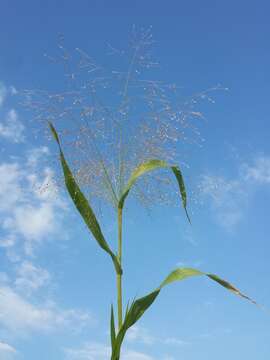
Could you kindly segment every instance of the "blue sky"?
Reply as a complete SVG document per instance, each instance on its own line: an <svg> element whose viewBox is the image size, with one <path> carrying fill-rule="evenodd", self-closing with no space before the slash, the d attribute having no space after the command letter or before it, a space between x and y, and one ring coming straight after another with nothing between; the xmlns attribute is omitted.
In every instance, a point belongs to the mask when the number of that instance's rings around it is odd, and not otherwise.
<svg viewBox="0 0 270 360"><path fill-rule="evenodd" d="M98 248L87 232L65 193L61 191L56 194L50 182L57 165L50 160L57 150L53 144L34 134L37 125L31 121L31 114L25 111L19 103L18 94L23 89L55 89L58 85L58 70L42 55L55 53L57 34L64 33L67 46L82 48L102 63L108 42L120 48L125 46L133 23L139 28L152 26L156 42L154 52L161 65L157 72L157 78L178 84L190 95L220 84L230 90L213 92L215 103L202 105L205 119L200 126L204 146L187 146L184 160L190 165L184 169L188 192L193 194L188 206L192 216L192 226L188 226L181 207L157 206L148 214L137 205L130 206L124 218L124 289L125 299L150 292L175 266L191 266L217 274L230 281L269 310L269 223L268 219L270 191L269 98L269 30L269 4L265 1L188 1L155 2L99 1L12 1L2 0L0 17L0 162L0 287L0 359L108 360L108 326L109 308L115 294L115 283L110 261ZM270 355L269 314L227 292L203 278L189 280L166 288L142 320L129 332L123 351L123 360L201 360L237 358L264 360ZM105 212L101 220L108 237L116 236L114 219Z"/></svg>

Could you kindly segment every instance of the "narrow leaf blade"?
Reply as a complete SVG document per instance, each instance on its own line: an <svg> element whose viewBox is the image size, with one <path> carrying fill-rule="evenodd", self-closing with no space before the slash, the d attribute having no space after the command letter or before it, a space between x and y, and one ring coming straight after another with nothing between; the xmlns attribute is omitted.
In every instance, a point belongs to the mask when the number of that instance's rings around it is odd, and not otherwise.
<svg viewBox="0 0 270 360"><path fill-rule="evenodd" d="M182 204L189 222L190 224L191 222L187 209L187 196L184 181L183 176L180 170L177 166L172 166L171 168L177 180L180 192L182 199Z"/></svg>
<svg viewBox="0 0 270 360"><path fill-rule="evenodd" d="M100 226L94 213L89 203L77 184L69 167L65 159L61 146L58 135L55 129L51 123L49 123L52 133L59 147L60 157L63 172L65 180L66 187L73 202L75 206L81 215L84 221L96 240L100 247L110 255L114 264L117 273L122 273L122 269L116 256L111 250L102 233Z"/></svg>

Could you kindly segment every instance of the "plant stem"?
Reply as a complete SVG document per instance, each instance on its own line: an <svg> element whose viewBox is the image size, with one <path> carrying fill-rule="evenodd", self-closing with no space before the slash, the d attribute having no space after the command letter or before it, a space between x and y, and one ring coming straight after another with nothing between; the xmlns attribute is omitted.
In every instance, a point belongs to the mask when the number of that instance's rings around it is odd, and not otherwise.
<svg viewBox="0 0 270 360"><path fill-rule="evenodd" d="M118 317L118 331L119 331L122 325L122 274L117 274L117 297ZM118 207L118 258L120 266L122 265L122 209Z"/></svg>

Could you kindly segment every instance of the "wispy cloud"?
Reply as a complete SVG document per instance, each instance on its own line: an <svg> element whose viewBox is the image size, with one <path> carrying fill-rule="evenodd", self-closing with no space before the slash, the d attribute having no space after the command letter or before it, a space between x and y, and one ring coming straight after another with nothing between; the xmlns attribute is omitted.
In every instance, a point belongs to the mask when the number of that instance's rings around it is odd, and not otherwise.
<svg viewBox="0 0 270 360"><path fill-rule="evenodd" d="M239 164L238 171L235 177L226 177L213 174L205 174L201 176L199 187L201 196L209 200L212 210L213 215L219 224L228 230L232 230L235 226L243 220L253 194L260 185L270 185L270 156L261 155L256 157L249 162Z"/></svg>
<svg viewBox="0 0 270 360"><path fill-rule="evenodd" d="M68 349L68 348L64 350L65 354L67 360L106 360L110 358L110 351L111 353L110 347L103 344L97 343L87 343L78 349ZM129 349L123 349L121 357L122 360L154 360L154 358L147 354Z"/></svg>
<svg viewBox="0 0 270 360"><path fill-rule="evenodd" d="M0 83L0 107L2 106L7 95L7 91L8 92L6 87L1 81Z"/></svg>
<svg viewBox="0 0 270 360"><path fill-rule="evenodd" d="M78 349L74 349L70 348L64 349L65 355L66 355L66 359L71 360L104 360L109 358L110 354L110 348L107 346L103 344L97 343L86 343Z"/></svg>
<svg viewBox="0 0 270 360"><path fill-rule="evenodd" d="M168 345L172 345L181 346L189 345L190 343L181 339L173 337L169 337L164 340L164 344Z"/></svg>
<svg viewBox="0 0 270 360"><path fill-rule="evenodd" d="M254 161L249 164L243 164L242 167L242 173L245 180L248 181L259 184L263 184L267 185L270 184L270 156L267 156L261 155L254 159Z"/></svg>
<svg viewBox="0 0 270 360"><path fill-rule="evenodd" d="M172 346L170 345L179 346L185 346L190 344L190 342L176 337L170 337L172 336L165 337L165 338L152 335L150 331L144 327L136 325L135 325L131 328L130 328L128 332L126 337L126 341L129 343L139 343L150 346L160 344L158 345Z"/></svg>
<svg viewBox="0 0 270 360"><path fill-rule="evenodd" d="M9 286L0 286L0 302L1 314L0 321L1 327L14 335L23 336L32 332L41 331L49 332L50 331L65 330L67 326L71 329L78 326L82 326L90 320L90 315L86 313L76 310L66 310L62 309L53 302L34 304L22 297L22 296Z"/></svg>
<svg viewBox="0 0 270 360"><path fill-rule="evenodd" d="M17 353L16 349L12 346L7 343L0 341L0 353L1 359L5 360L9 360L14 359L14 357Z"/></svg>
<svg viewBox="0 0 270 360"><path fill-rule="evenodd" d="M18 93L14 86L8 86L10 87L5 86L1 81L0 83L0 111L1 109L0 118L0 138L4 139L12 143L19 143L24 142L25 138L24 132L25 128L23 124L19 119L19 115L15 109L9 107L7 110L4 106L4 103L7 98Z"/></svg>
<svg viewBox="0 0 270 360"><path fill-rule="evenodd" d="M131 328L130 328L127 334L126 339L129 342L139 342L143 343L147 345L152 345L155 341L156 343L157 339L151 335L147 329L135 325Z"/></svg>
<svg viewBox="0 0 270 360"><path fill-rule="evenodd" d="M4 138L14 143L19 143L24 141L25 140L24 131L25 128L22 122L19 120L18 115L15 109L10 109L7 113L4 118L4 120L0 122L0 137Z"/></svg>
<svg viewBox="0 0 270 360"><path fill-rule="evenodd" d="M244 215L244 209L247 205L248 195L243 186L242 179L227 179L223 177L219 176L211 175L204 175L201 177L200 188L202 196L207 197L210 201L213 213L218 223L228 230L232 229L233 227L241 221Z"/></svg>
<svg viewBox="0 0 270 360"><path fill-rule="evenodd" d="M200 267L203 263L203 261L201 260L183 260L176 263L177 268L178 267L192 267L196 268Z"/></svg>
<svg viewBox="0 0 270 360"><path fill-rule="evenodd" d="M0 82L0 109L3 106L4 102L8 95L15 95L17 94L17 90L14 86L10 86L8 87L2 82Z"/></svg>
<svg viewBox="0 0 270 360"><path fill-rule="evenodd" d="M151 356L144 353L132 350L124 350L123 352L122 359L125 360L154 360L154 357Z"/></svg>
<svg viewBox="0 0 270 360"><path fill-rule="evenodd" d="M6 162L1 164L0 165L0 211L3 213L10 211L16 203L19 203L23 198L23 193L21 185L22 175L23 177L22 170L18 163L9 162L11 163Z"/></svg>
<svg viewBox="0 0 270 360"><path fill-rule="evenodd" d="M138 344L147 345L149 349L153 346L171 347L174 346L179 347L185 346L191 343L175 337L160 338L153 335L149 332L149 330L141 326L135 325L129 329L125 339L125 343L121 353L121 359L126 360L174 360L174 357L167 355L153 356L145 352L138 352L131 348ZM100 343L88 342L77 348L65 348L64 351L67 360L107 360L110 356L111 350L108 345Z"/></svg>
<svg viewBox="0 0 270 360"><path fill-rule="evenodd" d="M32 262L24 260L17 268L16 275L16 279L14 284L16 289L27 295L29 295L43 287L47 286L50 282L51 278L49 272L45 269L44 269L39 266L35 266Z"/></svg>
<svg viewBox="0 0 270 360"><path fill-rule="evenodd" d="M4 273L1 273L0 282L0 306L1 310L0 319L1 334L4 334L6 338L24 337L37 332L50 333L61 332L74 329L78 331L87 325L93 323L93 316L88 312L76 309L67 309L60 306L50 297L45 295L42 301L39 290L43 287L49 287L51 276L47 270L34 265L29 262L24 262L18 267L14 278L8 276Z"/></svg>
<svg viewBox="0 0 270 360"><path fill-rule="evenodd" d="M144 327L136 325L135 325L129 329L127 333L126 340L129 343L141 343L145 345L149 345L149 346L159 343L157 344L168 345L175 345L180 346L187 345L190 343L186 341L179 338L173 337L171 337L163 338L152 335L149 330Z"/></svg>

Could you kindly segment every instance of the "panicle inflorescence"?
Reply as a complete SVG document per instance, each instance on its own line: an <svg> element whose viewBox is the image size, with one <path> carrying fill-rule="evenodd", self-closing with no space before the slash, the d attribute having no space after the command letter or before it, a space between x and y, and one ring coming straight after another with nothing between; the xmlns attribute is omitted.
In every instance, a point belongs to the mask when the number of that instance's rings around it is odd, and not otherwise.
<svg viewBox="0 0 270 360"><path fill-rule="evenodd" d="M64 75L64 90L58 91L24 90L24 104L35 113L34 119L43 122L47 126L48 121L54 123L64 144L66 154L79 185L83 188L87 196L92 199L101 199L116 204L133 169L141 162L156 158L183 165L183 153L180 154L179 143L201 142L200 134L193 120L203 118L202 113L196 109L198 102L205 99L212 102L210 94L216 87L197 94L189 98L184 98L175 84L169 84L148 77L158 65L152 56L153 39L151 29L137 31L134 26L127 51L117 49L109 44L108 48L112 69L108 70L108 66L100 66L84 51L78 48L71 52L64 47L64 38L60 36L58 45L59 55L54 58L46 55L50 61L62 66ZM170 181L159 173L152 173L136 184L134 192L144 204L152 204L151 192L155 190L155 198L163 202L169 201L167 186ZM124 62L126 70L117 68ZM157 196L157 189L161 190Z"/></svg>

